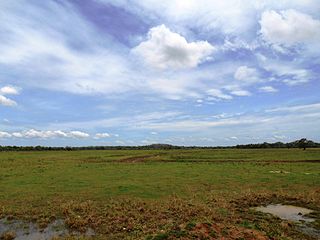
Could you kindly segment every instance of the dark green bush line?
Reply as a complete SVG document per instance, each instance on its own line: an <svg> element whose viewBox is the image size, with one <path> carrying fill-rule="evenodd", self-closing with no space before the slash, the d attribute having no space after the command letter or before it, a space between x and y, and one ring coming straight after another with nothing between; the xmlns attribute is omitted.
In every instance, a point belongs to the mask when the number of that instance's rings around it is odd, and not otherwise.
<svg viewBox="0 0 320 240"><path fill-rule="evenodd" d="M314 142L310 140L304 138L299 140L287 143L280 142L270 143L265 142L256 144L249 144L230 146L177 146L166 144L155 144L143 146L95 146L73 147L68 146L62 147L38 146L0 146L0 151L59 151L64 150L64 151L87 150L158 150L181 149L226 149L230 148L239 149L255 149L278 148L304 148L302 149L311 148L320 148L320 143Z"/></svg>

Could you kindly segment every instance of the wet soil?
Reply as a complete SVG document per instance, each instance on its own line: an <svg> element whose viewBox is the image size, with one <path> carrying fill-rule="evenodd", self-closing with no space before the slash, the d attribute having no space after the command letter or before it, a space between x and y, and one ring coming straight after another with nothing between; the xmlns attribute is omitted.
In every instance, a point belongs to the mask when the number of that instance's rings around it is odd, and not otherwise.
<svg viewBox="0 0 320 240"><path fill-rule="evenodd" d="M13 239L18 240L44 240L58 238L56 237L77 236L83 235L89 237L95 236L95 232L89 227L86 232L82 234L76 231L71 231L66 227L64 222L62 219L56 220L49 224L43 229L39 228L36 223L30 222L26 222L19 220L13 220L6 218L0 220L0 239L9 240Z"/></svg>

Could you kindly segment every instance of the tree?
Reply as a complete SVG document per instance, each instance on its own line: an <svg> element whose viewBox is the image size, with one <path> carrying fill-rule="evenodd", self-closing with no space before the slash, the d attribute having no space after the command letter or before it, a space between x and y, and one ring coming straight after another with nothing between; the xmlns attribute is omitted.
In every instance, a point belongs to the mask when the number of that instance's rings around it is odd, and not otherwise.
<svg viewBox="0 0 320 240"><path fill-rule="evenodd" d="M303 148L303 150L306 150L307 144L307 139L305 138L303 138L298 141L298 146L299 148Z"/></svg>

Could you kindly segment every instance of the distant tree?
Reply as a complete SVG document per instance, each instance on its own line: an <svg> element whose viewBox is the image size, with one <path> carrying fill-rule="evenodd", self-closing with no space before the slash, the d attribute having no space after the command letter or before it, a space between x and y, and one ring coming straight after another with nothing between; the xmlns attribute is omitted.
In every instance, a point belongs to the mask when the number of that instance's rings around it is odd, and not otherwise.
<svg viewBox="0 0 320 240"><path fill-rule="evenodd" d="M298 146L299 148L303 148L303 150L307 150L306 149L308 142L306 138L303 138L298 141Z"/></svg>

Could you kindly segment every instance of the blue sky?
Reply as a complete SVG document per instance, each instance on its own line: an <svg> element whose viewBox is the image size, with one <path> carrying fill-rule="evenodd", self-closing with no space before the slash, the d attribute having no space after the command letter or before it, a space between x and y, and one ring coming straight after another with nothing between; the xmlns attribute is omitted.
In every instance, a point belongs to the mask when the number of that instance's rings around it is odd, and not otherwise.
<svg viewBox="0 0 320 240"><path fill-rule="evenodd" d="M305 137L320 142L320 6L318 0L288 0L276 1L230 0L226 1L214 0L129 0L64 0L27 0L2 0L0 7L0 145L50 145L54 146L111 145L144 145L154 143L164 143L180 145L230 145L261 142L290 141Z"/></svg>

